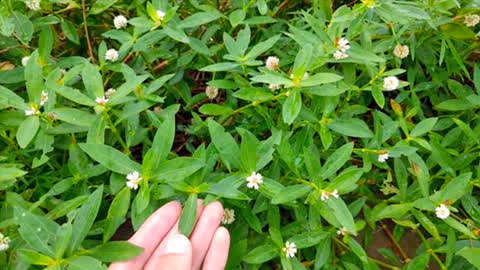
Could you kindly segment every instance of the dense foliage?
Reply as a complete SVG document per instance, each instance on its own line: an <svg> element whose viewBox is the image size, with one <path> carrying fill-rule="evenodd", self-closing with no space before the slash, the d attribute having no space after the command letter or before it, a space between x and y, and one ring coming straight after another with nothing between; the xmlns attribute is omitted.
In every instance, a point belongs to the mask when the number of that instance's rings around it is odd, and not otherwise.
<svg viewBox="0 0 480 270"><path fill-rule="evenodd" d="M418 0L412 1L370 0L354 1L310 0L191 1L143 0L1 0L0 7L0 269L104 269L109 262L135 257L142 250L121 240L129 236L114 234L119 229L138 228L150 213L168 201L179 200L185 204L180 224L182 232L188 236L194 223L196 198L221 201L226 209L223 221L233 237L227 269L428 269L480 269L480 209L478 201L480 181L480 78L478 37L480 6L479 0ZM379 229L388 236L389 245L379 247L375 256L369 250ZM401 244L405 235L413 233L419 244Z"/></svg>

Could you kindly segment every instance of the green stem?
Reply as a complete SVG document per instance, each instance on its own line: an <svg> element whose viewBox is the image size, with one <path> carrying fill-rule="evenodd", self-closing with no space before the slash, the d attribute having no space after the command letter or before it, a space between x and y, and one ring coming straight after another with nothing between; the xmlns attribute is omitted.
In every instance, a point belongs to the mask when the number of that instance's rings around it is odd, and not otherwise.
<svg viewBox="0 0 480 270"><path fill-rule="evenodd" d="M126 155L130 156L130 151L128 147L120 135L118 131L112 121L109 115L104 111L103 115L105 120L106 120L112 132L118 141L119 141L123 148Z"/></svg>

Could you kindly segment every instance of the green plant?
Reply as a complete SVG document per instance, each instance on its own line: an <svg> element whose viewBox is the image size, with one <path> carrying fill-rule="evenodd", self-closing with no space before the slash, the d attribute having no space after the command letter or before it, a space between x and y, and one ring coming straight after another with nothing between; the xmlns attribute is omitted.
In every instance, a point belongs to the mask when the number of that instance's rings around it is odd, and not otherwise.
<svg viewBox="0 0 480 270"><path fill-rule="evenodd" d="M231 254L227 269L425 269L435 264L442 269L480 269L479 228L480 122L478 116L480 101L480 68L476 64L479 48L478 27L480 4L477 0L403 1L374 0L352 1L218 1L147 1L3 0L0 4L0 153L0 264L7 269L36 269L35 265L55 269L103 269L108 262L129 259L139 254L141 249L126 242L110 240L127 219L136 230L153 211L170 199L185 202L179 229L188 236L194 224L196 198L221 201L227 209L224 221L232 234ZM377 230L384 229L392 247L377 250L382 257L374 257L367 251ZM400 240L410 231L414 231L421 243L413 254L407 254Z"/></svg>

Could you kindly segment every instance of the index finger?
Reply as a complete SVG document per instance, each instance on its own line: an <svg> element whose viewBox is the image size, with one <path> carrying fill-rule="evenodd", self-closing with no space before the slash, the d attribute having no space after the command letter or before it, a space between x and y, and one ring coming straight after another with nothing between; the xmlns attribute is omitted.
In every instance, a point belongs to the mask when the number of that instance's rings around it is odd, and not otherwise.
<svg viewBox="0 0 480 270"><path fill-rule="evenodd" d="M139 229L128 241L131 243L141 247L145 250L139 256L126 262L114 263L110 266L109 270L138 270L143 269L143 267L153 252L177 221L181 212L181 206L179 202L174 201L166 204L156 211L143 223Z"/></svg>

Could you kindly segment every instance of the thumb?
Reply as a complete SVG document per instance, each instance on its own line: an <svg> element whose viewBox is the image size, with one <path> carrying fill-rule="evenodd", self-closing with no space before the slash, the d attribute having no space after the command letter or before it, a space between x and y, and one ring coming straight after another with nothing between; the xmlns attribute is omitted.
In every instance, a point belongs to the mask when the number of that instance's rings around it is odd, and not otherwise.
<svg viewBox="0 0 480 270"><path fill-rule="evenodd" d="M188 238L181 234L177 234L170 237L167 242L165 248L164 253L160 255L157 261L156 269L191 270L192 260L192 247L190 242Z"/></svg>

